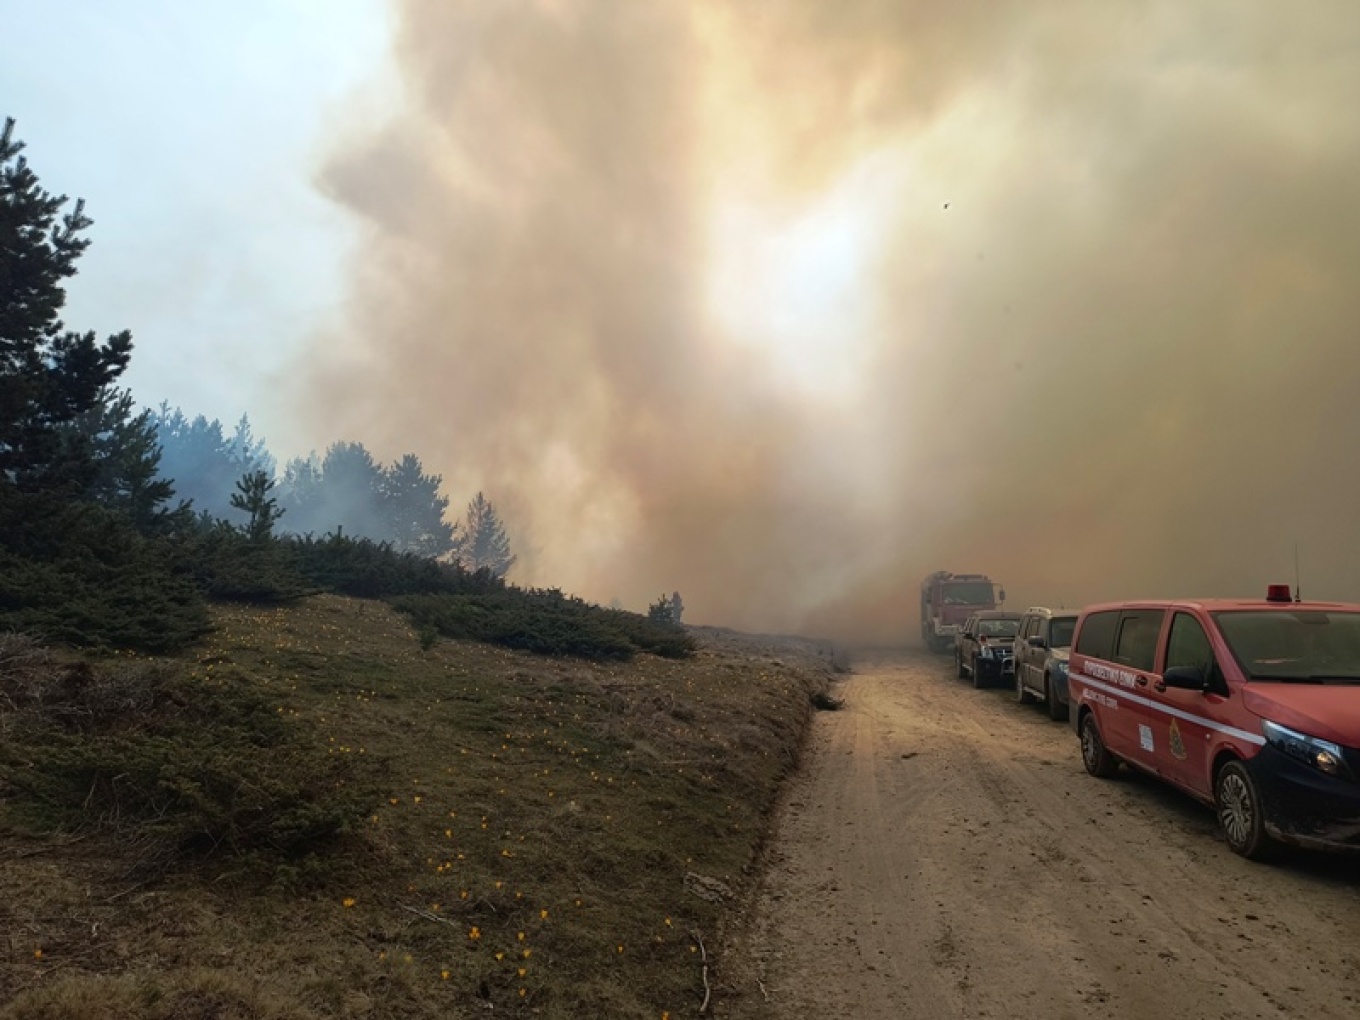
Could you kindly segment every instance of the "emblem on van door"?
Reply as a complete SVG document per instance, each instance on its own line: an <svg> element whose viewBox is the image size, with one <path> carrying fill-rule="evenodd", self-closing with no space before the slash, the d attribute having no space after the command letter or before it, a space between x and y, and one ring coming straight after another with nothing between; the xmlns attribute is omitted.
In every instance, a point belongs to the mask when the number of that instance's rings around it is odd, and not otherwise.
<svg viewBox="0 0 1360 1020"><path fill-rule="evenodd" d="M1173 757L1179 760L1184 760L1188 756L1178 726L1178 722L1174 717L1171 722L1169 738L1169 744L1171 753Z"/></svg>

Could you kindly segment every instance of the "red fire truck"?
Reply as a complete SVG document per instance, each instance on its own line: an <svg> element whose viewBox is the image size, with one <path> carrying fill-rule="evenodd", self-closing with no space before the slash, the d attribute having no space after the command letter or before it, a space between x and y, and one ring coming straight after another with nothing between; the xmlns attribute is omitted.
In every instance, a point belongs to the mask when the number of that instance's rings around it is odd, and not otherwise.
<svg viewBox="0 0 1360 1020"><path fill-rule="evenodd" d="M943 652L953 648L956 636L969 616L976 612L997 609L1005 600L1005 591L984 574L952 573L947 571L936 571L925 578L921 585L920 614L921 637L924 644L932 651Z"/></svg>

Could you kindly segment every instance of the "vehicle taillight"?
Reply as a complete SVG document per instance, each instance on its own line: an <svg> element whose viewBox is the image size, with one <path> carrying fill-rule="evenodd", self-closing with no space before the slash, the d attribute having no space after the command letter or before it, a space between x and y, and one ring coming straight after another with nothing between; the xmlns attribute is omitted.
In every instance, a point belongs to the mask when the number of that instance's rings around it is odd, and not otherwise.
<svg viewBox="0 0 1360 1020"><path fill-rule="evenodd" d="M1291 595L1290 586L1287 584L1269 584L1266 597L1266 601L1271 602L1279 602L1288 603L1293 601Z"/></svg>

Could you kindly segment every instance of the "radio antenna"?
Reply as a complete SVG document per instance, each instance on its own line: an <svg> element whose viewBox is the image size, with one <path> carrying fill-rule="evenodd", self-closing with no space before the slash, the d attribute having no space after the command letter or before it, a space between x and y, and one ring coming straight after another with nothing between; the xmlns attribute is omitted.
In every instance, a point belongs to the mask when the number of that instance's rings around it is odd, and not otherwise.
<svg viewBox="0 0 1360 1020"><path fill-rule="evenodd" d="M1301 593L1298 544L1297 541L1294 546L1295 571L1296 577L1294 602L1301 602Z"/></svg>

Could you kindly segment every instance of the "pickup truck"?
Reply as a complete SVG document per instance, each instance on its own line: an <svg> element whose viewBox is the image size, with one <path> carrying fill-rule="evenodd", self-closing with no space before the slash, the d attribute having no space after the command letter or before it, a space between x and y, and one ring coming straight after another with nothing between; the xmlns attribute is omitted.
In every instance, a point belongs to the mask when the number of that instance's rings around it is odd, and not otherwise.
<svg viewBox="0 0 1360 1020"><path fill-rule="evenodd" d="M1013 646L1021 620L1021 614L997 610L974 613L968 618L957 638L955 648L956 671L959 678L971 678L975 689L989 686L994 682L1014 682Z"/></svg>

